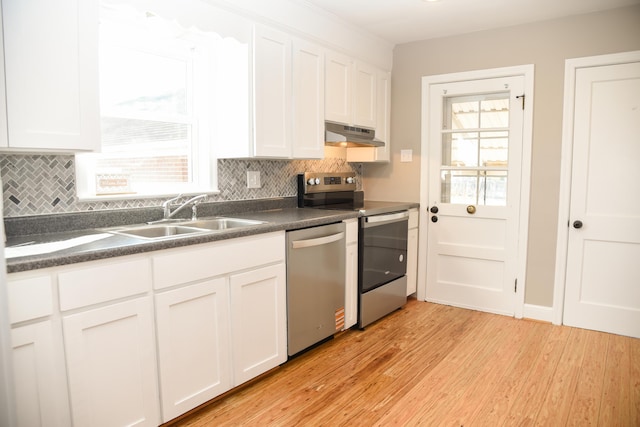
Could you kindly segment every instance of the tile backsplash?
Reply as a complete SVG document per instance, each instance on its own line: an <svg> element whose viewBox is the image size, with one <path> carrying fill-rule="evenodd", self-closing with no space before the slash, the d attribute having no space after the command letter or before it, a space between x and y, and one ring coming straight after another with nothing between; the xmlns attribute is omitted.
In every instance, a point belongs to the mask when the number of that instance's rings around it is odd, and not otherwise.
<svg viewBox="0 0 640 427"><path fill-rule="evenodd" d="M75 188L75 160L73 155L13 155L1 154L0 159L0 169L3 185L4 216L9 217L126 208L159 206L164 199L136 199L82 202L77 199ZM344 172L354 171L360 177L362 173L362 165L358 163L347 163L345 159L337 157L320 160L258 160L232 159L218 160L218 185L220 193L209 198L209 201L232 201L295 196L297 191L296 184L296 174L307 171ZM262 188L248 189L246 185L246 171L260 171Z"/></svg>

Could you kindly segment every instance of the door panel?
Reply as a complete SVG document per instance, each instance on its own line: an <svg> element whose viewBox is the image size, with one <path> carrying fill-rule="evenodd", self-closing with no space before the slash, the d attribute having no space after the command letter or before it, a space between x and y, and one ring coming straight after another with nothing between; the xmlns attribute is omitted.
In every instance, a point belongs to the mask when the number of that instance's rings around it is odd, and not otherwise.
<svg viewBox="0 0 640 427"><path fill-rule="evenodd" d="M640 109L637 104L640 97L640 62L576 69L573 153L565 301L563 322L568 325L632 336L640 338L640 232L640 170L637 163L640 158ZM577 221L582 225L578 228L572 224Z"/></svg>
<svg viewBox="0 0 640 427"><path fill-rule="evenodd" d="M515 281L517 272L520 192L523 134L523 113L519 97L524 93L524 77L520 76L432 85L429 95L429 208L426 300L508 315L515 314Z"/></svg>

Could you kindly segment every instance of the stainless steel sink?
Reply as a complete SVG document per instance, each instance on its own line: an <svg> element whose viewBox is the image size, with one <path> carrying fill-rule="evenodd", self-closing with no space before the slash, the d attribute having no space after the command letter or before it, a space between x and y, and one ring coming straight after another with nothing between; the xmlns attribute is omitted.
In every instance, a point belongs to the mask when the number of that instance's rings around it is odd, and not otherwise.
<svg viewBox="0 0 640 427"><path fill-rule="evenodd" d="M181 222L180 225L205 229L213 231L231 229L263 224L265 221L220 217L216 218L204 219L185 222Z"/></svg>
<svg viewBox="0 0 640 427"><path fill-rule="evenodd" d="M177 238L202 234L207 234L227 230L251 226L266 223L262 221L241 219L235 218L217 217L208 219L174 222L146 225L136 225L105 230L112 233L153 240Z"/></svg>
<svg viewBox="0 0 640 427"><path fill-rule="evenodd" d="M147 226L139 226L128 228L124 228L110 231L114 233L147 239L156 239L169 238L208 232L208 230L198 228L179 225L149 225Z"/></svg>

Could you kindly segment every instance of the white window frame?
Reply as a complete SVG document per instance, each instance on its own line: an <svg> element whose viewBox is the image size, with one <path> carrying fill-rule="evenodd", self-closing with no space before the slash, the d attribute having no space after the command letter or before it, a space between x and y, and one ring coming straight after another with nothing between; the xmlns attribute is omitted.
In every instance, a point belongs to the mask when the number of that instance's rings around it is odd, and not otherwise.
<svg viewBox="0 0 640 427"><path fill-rule="evenodd" d="M196 49L192 58L186 58L183 53L174 52L173 57L181 56L191 62L188 67L187 110L186 118L178 115L164 115L152 114L116 111L112 113L105 111L105 116L150 120L164 120L175 123L186 123L191 125L191 150L190 154L191 174L190 182L182 184L153 183L139 188L136 193L126 194L96 194L96 159L100 154L92 153L76 155L76 187L78 199L82 201L135 199L164 197L178 193L188 194L217 193L217 161L212 150L214 130L210 117L214 115L215 60L214 55L203 54ZM146 47L135 47L144 52L166 55L172 49L164 49L154 52ZM219 36L211 34L211 49L215 49L214 44ZM203 43L208 43L207 37L196 34L193 39L202 37ZM198 66L193 66L193 61L197 61ZM122 157L115 154L114 157Z"/></svg>

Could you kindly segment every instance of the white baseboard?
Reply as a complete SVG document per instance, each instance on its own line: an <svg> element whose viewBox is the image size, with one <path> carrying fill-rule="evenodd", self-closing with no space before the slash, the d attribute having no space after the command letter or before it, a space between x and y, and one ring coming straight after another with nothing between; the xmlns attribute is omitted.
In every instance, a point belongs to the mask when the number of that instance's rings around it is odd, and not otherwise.
<svg viewBox="0 0 640 427"><path fill-rule="evenodd" d="M553 308L544 306L525 304L524 307L523 317L525 318L552 323L553 317Z"/></svg>

